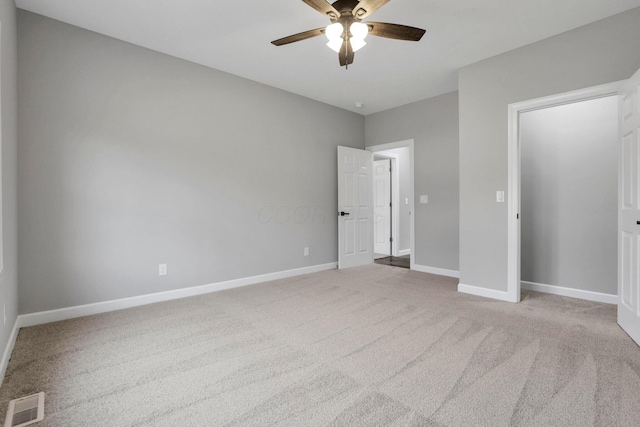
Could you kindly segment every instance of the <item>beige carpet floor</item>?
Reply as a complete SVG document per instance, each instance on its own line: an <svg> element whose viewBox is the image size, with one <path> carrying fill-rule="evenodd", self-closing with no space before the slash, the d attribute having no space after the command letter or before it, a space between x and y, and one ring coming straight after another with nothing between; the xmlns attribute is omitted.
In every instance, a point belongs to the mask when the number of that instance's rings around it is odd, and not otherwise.
<svg viewBox="0 0 640 427"><path fill-rule="evenodd" d="M46 392L46 417L41 426L344 426L640 426L640 350L615 323L616 306L529 292L518 305L456 293L456 280L392 267L373 265L341 271L330 271L195 297L21 329L0 393L0 415L3 419L9 399L41 391Z"/></svg>

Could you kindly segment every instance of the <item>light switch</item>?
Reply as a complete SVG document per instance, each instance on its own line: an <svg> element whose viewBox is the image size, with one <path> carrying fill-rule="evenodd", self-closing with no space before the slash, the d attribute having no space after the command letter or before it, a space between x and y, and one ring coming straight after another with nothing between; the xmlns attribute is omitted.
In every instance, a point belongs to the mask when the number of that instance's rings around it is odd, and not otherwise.
<svg viewBox="0 0 640 427"><path fill-rule="evenodd" d="M497 191L496 194L496 202L498 202L500 203L505 201L504 196L504 191Z"/></svg>
<svg viewBox="0 0 640 427"><path fill-rule="evenodd" d="M429 203L428 202L428 195L421 195L420 198L420 203L423 204Z"/></svg>
<svg viewBox="0 0 640 427"><path fill-rule="evenodd" d="M409 203L409 199L407 198L405 198L405 205L408 205Z"/></svg>

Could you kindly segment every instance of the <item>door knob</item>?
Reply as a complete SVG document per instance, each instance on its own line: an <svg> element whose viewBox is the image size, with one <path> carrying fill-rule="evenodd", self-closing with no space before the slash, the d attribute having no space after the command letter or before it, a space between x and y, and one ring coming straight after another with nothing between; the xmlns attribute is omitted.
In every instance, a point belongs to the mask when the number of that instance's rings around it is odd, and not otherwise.
<svg viewBox="0 0 640 427"><path fill-rule="evenodd" d="M342 211L337 214L340 216L347 216L351 215L347 212Z"/></svg>

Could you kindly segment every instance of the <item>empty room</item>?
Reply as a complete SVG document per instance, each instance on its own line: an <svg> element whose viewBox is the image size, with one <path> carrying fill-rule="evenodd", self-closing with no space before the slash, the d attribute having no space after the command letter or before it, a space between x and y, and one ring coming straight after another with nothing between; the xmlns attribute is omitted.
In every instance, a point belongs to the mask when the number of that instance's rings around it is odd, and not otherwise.
<svg viewBox="0 0 640 427"><path fill-rule="evenodd" d="M459 0L282 0L278 1L0 0L0 420L6 427L69 426L638 426L640 419L640 0Z"/></svg>

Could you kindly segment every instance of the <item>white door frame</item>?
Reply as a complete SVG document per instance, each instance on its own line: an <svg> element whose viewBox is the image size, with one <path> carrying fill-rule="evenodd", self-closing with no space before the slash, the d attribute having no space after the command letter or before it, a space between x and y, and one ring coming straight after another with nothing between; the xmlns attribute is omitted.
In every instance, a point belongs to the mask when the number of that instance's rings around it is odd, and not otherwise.
<svg viewBox="0 0 640 427"><path fill-rule="evenodd" d="M520 133L519 122L520 114L531 111L567 104L610 96L617 95L619 90L626 80L611 83L564 93L536 99L515 103L508 105L508 213L507 296L506 300L512 302L520 302L521 287L520 272L521 261L520 222L519 218L520 210Z"/></svg>
<svg viewBox="0 0 640 427"><path fill-rule="evenodd" d="M415 197L414 190L414 139L409 139L385 144L365 147L365 149L374 153L391 149L409 147L410 186L409 190L410 230L410 269L414 270L415 260L415 205L414 201ZM393 202L399 213L399 191L394 188L393 192L395 193ZM394 230L394 244L398 238L398 230ZM394 181L399 184L399 176L395 174ZM399 216L394 209L394 218L398 219ZM394 245L394 251L398 251L397 245ZM398 172L397 161L396 163L395 171Z"/></svg>

